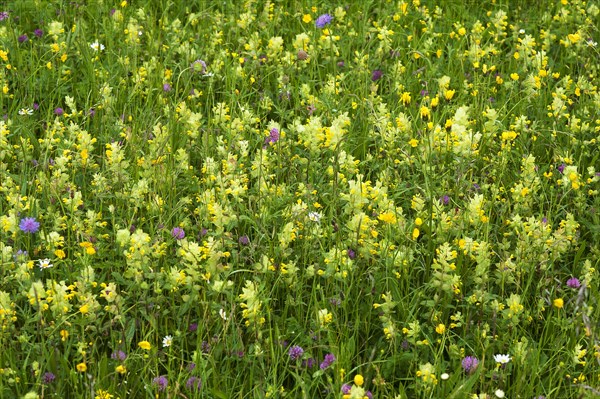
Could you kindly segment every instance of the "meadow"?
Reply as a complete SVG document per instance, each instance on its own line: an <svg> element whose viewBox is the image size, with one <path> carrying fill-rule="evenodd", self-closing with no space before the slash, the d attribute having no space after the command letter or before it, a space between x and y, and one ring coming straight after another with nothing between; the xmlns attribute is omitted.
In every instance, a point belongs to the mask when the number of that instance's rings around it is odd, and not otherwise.
<svg viewBox="0 0 600 399"><path fill-rule="evenodd" d="M596 398L600 396L600 91L600 6L596 1L568 0L547 1L305 0L143 1L25 0L0 2L0 398L138 398L543 399Z"/></svg>

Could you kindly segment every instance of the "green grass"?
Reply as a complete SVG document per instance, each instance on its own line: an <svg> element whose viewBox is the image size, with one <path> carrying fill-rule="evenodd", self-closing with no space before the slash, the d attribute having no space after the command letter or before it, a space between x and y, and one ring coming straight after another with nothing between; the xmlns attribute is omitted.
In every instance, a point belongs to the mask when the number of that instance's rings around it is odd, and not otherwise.
<svg viewBox="0 0 600 399"><path fill-rule="evenodd" d="M123 2L34 1L4 2L0 28L0 254L0 398L8 398L384 398L594 398L600 390L599 287L600 95L598 85L600 8L593 2L577 1L530 3L517 1L470 2L390 1L348 2L346 7L325 1ZM326 12L333 19L321 28L315 22ZM476 367L465 367L466 356L476 357ZM508 364L495 361L500 354L509 354Z"/></svg>

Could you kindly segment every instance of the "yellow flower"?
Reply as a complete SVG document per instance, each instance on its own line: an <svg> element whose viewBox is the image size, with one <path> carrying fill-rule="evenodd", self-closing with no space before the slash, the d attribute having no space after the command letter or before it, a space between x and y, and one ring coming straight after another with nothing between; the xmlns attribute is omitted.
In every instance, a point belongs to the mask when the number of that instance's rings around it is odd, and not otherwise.
<svg viewBox="0 0 600 399"><path fill-rule="evenodd" d="M147 341L142 341L138 343L138 346L142 349L146 350L150 350L151 348L151 344Z"/></svg>
<svg viewBox="0 0 600 399"><path fill-rule="evenodd" d="M405 105L406 105L410 104L411 100L411 96L409 92L403 92L400 101Z"/></svg>
<svg viewBox="0 0 600 399"><path fill-rule="evenodd" d="M519 75L517 73L514 73L510 74L511 79L515 81L518 81L519 79Z"/></svg>
<svg viewBox="0 0 600 399"><path fill-rule="evenodd" d="M125 374L127 371L126 367L123 365L118 365L115 369L116 372L120 374Z"/></svg>
<svg viewBox="0 0 600 399"><path fill-rule="evenodd" d="M60 331L61 340L64 342L68 337L69 336L69 332L68 331L63 329L63 330Z"/></svg>
<svg viewBox="0 0 600 399"><path fill-rule="evenodd" d="M96 394L95 399L112 399L114 396L107 391L100 389L96 392Z"/></svg>
<svg viewBox="0 0 600 399"><path fill-rule="evenodd" d="M82 305L79 309L80 313L85 314L87 314L89 311L89 305L87 304Z"/></svg>
<svg viewBox="0 0 600 399"><path fill-rule="evenodd" d="M440 324L437 325L435 329L436 332L441 335L446 331L446 329L445 325L440 323Z"/></svg>
<svg viewBox="0 0 600 399"><path fill-rule="evenodd" d="M563 308L564 304L564 300L562 298L558 298L553 300L553 306L559 309Z"/></svg>
<svg viewBox="0 0 600 399"><path fill-rule="evenodd" d="M302 19L304 23L310 23L312 20L312 18L310 14L304 14Z"/></svg>
<svg viewBox="0 0 600 399"><path fill-rule="evenodd" d="M385 213L381 213L378 217L378 219L386 223L394 223L397 221L396 217L393 212L383 212Z"/></svg>
<svg viewBox="0 0 600 399"><path fill-rule="evenodd" d="M87 366L85 362L82 362L76 365L77 372L83 372L87 371Z"/></svg>
<svg viewBox="0 0 600 399"><path fill-rule="evenodd" d="M80 247L85 248L86 253L89 255L94 255L96 252L95 248L94 248L92 243L85 241L87 242L82 242L78 245L80 245Z"/></svg>
<svg viewBox="0 0 600 399"><path fill-rule="evenodd" d="M415 239L415 240L419 237L420 233L419 229L418 228L414 228L412 235L413 239Z"/></svg>
<svg viewBox="0 0 600 399"><path fill-rule="evenodd" d="M419 141L418 140L413 138L409 141L409 145L414 148L418 146Z"/></svg>
<svg viewBox="0 0 600 399"><path fill-rule="evenodd" d="M358 374L354 377L354 384L358 386L362 386L364 382L364 379L362 375Z"/></svg>

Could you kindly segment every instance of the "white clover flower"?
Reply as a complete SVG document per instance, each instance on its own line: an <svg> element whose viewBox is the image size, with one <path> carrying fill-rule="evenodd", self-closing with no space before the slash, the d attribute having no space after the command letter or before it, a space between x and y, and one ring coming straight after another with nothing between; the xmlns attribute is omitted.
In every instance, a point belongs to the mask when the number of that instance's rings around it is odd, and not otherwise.
<svg viewBox="0 0 600 399"><path fill-rule="evenodd" d="M496 354L495 356L494 354L494 359L497 363L504 364L510 362L511 358L509 354Z"/></svg>
<svg viewBox="0 0 600 399"><path fill-rule="evenodd" d="M503 390L499 389L498 388L495 392L495 396L498 398L504 398L505 394Z"/></svg>
<svg viewBox="0 0 600 399"><path fill-rule="evenodd" d="M97 41L96 41L92 43L91 42L90 46L93 50L98 52L99 51L103 51L105 48L105 46Z"/></svg>
<svg viewBox="0 0 600 399"><path fill-rule="evenodd" d="M50 261L50 260L46 258L47 259L40 259L39 262L38 260L40 269L45 269L53 267L53 265Z"/></svg>
<svg viewBox="0 0 600 399"><path fill-rule="evenodd" d="M163 345L163 347L169 347L171 346L173 342L173 337L170 335L168 335L164 337L162 341Z"/></svg>
<svg viewBox="0 0 600 399"><path fill-rule="evenodd" d="M449 375L448 373L445 373L441 374L440 378L443 380L448 380L450 376Z"/></svg>

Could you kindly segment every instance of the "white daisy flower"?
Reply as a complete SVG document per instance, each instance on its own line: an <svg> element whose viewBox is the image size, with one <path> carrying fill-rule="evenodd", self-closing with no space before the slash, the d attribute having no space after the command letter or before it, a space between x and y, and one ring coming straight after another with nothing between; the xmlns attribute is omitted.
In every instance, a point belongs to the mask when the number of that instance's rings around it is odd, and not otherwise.
<svg viewBox="0 0 600 399"><path fill-rule="evenodd" d="M90 45L91 48L96 51L103 51L105 48L105 46L97 41L96 41L91 44Z"/></svg>
<svg viewBox="0 0 600 399"><path fill-rule="evenodd" d="M170 335L168 335L164 337L162 341L163 345L163 347L169 347L171 346L173 342L173 337Z"/></svg>
<svg viewBox="0 0 600 399"><path fill-rule="evenodd" d="M53 267L53 265L50 261L50 260L46 258L47 259L40 259L39 262L38 260L40 269L45 269Z"/></svg>
<svg viewBox="0 0 600 399"><path fill-rule="evenodd" d="M495 356L494 354L494 359L497 363L504 364L510 362L511 358L509 354L496 354Z"/></svg>

